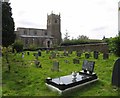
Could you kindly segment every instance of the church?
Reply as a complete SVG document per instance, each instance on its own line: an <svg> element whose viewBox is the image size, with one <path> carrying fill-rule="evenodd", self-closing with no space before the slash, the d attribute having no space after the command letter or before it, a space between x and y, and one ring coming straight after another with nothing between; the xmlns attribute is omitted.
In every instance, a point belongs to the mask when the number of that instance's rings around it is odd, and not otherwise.
<svg viewBox="0 0 120 98"><path fill-rule="evenodd" d="M17 39L21 40L23 42L24 46L24 48L28 48L31 45L35 45L36 47L47 48L52 48L53 46L60 45L62 39L61 36L61 18L59 13L59 15L51 13L50 15L47 15L47 29L42 29L32 28L28 28L18 27L16 33L16 35Z"/></svg>

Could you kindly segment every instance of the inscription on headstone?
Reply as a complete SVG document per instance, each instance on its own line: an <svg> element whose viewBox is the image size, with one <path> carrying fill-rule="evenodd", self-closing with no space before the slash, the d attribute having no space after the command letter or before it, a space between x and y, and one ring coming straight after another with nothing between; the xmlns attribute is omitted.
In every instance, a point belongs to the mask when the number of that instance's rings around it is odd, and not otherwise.
<svg viewBox="0 0 120 98"><path fill-rule="evenodd" d="M119 87L120 87L120 58L118 58L115 63L113 68L112 77L112 85Z"/></svg>

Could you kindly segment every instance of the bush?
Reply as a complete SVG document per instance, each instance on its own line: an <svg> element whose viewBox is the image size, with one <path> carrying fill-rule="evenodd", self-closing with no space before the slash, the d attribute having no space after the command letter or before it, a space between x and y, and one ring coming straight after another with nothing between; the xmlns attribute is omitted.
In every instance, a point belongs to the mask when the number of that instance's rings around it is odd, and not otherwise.
<svg viewBox="0 0 120 98"><path fill-rule="evenodd" d="M16 50L18 52L22 52L23 50L23 45L22 41L18 40L17 39L13 45L13 50Z"/></svg>
<svg viewBox="0 0 120 98"><path fill-rule="evenodd" d="M118 37L116 37L107 39L107 41L105 42L107 42L109 46L109 50L115 54L116 56L120 56L120 36Z"/></svg>

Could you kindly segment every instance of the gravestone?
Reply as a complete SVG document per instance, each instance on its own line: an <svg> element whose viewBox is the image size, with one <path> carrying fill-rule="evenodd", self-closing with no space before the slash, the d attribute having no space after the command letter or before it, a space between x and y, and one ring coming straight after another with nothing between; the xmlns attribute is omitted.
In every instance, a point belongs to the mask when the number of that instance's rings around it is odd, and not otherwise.
<svg viewBox="0 0 120 98"><path fill-rule="evenodd" d="M93 73L95 62L93 61L89 61L85 60L83 61L82 70L84 70L84 72L88 72L87 71L91 74Z"/></svg>
<svg viewBox="0 0 120 98"><path fill-rule="evenodd" d="M30 55L30 52L27 52L27 55Z"/></svg>
<svg viewBox="0 0 120 98"><path fill-rule="evenodd" d="M79 64L80 63L79 59L74 58L73 60L73 64Z"/></svg>
<svg viewBox="0 0 120 98"><path fill-rule="evenodd" d="M72 54L72 50L70 50L69 49L68 54Z"/></svg>
<svg viewBox="0 0 120 98"><path fill-rule="evenodd" d="M56 58L56 54L57 53L53 52L52 51L51 58Z"/></svg>
<svg viewBox="0 0 120 98"><path fill-rule="evenodd" d="M51 50L46 50L46 54L48 54L50 51Z"/></svg>
<svg viewBox="0 0 120 98"><path fill-rule="evenodd" d="M108 59L109 58L109 54L107 53L103 53L103 59Z"/></svg>
<svg viewBox="0 0 120 98"><path fill-rule="evenodd" d="M77 52L77 56L80 57L81 57L81 53L79 52Z"/></svg>
<svg viewBox="0 0 120 98"><path fill-rule="evenodd" d="M65 63L69 63L69 61L68 60L64 60Z"/></svg>
<svg viewBox="0 0 120 98"><path fill-rule="evenodd" d="M41 51L39 50L38 52L38 56L41 56Z"/></svg>
<svg viewBox="0 0 120 98"><path fill-rule="evenodd" d="M35 64L37 68L42 68L41 63L40 65L40 61L36 60L35 59Z"/></svg>
<svg viewBox="0 0 120 98"><path fill-rule="evenodd" d="M59 71L59 62L58 61L54 61L53 64L53 66L51 70L54 71Z"/></svg>
<svg viewBox="0 0 120 98"><path fill-rule="evenodd" d="M112 85L119 87L120 87L120 58L118 58L115 63L113 68L112 77Z"/></svg>
<svg viewBox="0 0 120 98"><path fill-rule="evenodd" d="M94 58L97 59L98 59L99 53L96 51L94 51Z"/></svg>
<svg viewBox="0 0 120 98"><path fill-rule="evenodd" d="M85 53L85 57L87 60L90 56L90 54L89 53Z"/></svg>
<svg viewBox="0 0 120 98"><path fill-rule="evenodd" d="M38 54L36 53L35 55L35 59L39 60L38 59Z"/></svg>
<svg viewBox="0 0 120 98"><path fill-rule="evenodd" d="M22 51L22 58L24 58L24 53Z"/></svg>
<svg viewBox="0 0 120 98"><path fill-rule="evenodd" d="M35 54L37 53L33 53L33 56L37 55Z"/></svg>

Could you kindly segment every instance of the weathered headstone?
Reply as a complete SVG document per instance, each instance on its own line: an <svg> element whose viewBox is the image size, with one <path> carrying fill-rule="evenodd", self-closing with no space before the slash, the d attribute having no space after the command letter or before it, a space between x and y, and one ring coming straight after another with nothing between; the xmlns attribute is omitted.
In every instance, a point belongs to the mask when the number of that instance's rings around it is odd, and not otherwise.
<svg viewBox="0 0 120 98"><path fill-rule="evenodd" d="M73 60L73 64L79 64L80 63L79 59L75 58Z"/></svg>
<svg viewBox="0 0 120 98"><path fill-rule="evenodd" d="M85 57L87 60L90 56L90 54L89 53L85 53Z"/></svg>
<svg viewBox="0 0 120 98"><path fill-rule="evenodd" d="M96 51L94 51L94 58L97 59L98 59L99 53Z"/></svg>
<svg viewBox="0 0 120 98"><path fill-rule="evenodd" d="M41 63L40 65L40 61L36 60L35 59L35 64L37 68L42 68Z"/></svg>
<svg viewBox="0 0 120 98"><path fill-rule="evenodd" d="M115 63L113 68L112 77L112 85L119 87L120 87L120 58L118 58Z"/></svg>
<svg viewBox="0 0 120 98"><path fill-rule="evenodd" d="M53 64L53 66L51 70L55 71L59 71L59 62L58 61L54 61Z"/></svg>
<svg viewBox="0 0 120 98"><path fill-rule="evenodd" d="M36 52L35 57L35 59L38 60L38 54Z"/></svg>
<svg viewBox="0 0 120 98"><path fill-rule="evenodd" d="M109 54L107 53L103 53L103 59L108 59L109 58Z"/></svg>

